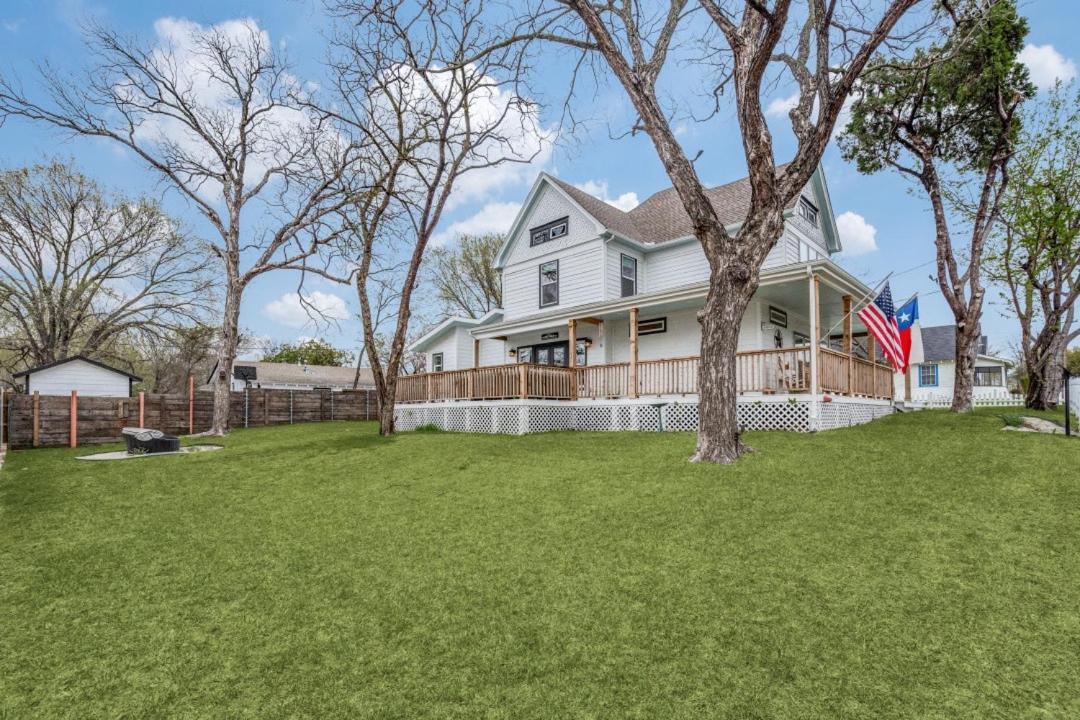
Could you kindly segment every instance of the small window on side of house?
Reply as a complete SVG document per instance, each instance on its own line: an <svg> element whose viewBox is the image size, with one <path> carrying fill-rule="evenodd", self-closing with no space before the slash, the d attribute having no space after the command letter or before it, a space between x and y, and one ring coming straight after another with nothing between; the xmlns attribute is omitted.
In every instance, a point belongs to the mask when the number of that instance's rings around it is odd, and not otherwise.
<svg viewBox="0 0 1080 720"><path fill-rule="evenodd" d="M444 369L444 353L440 352L432 353L432 372L442 372Z"/></svg>
<svg viewBox="0 0 1080 720"><path fill-rule="evenodd" d="M974 385L982 387L993 386L1003 386L1003 380L1001 368L996 366L990 366L980 367L978 366L974 368Z"/></svg>
<svg viewBox="0 0 1080 720"><path fill-rule="evenodd" d="M548 242L552 240L566 236L568 232L568 217L564 217L557 220L530 229L530 245L534 246Z"/></svg>
<svg viewBox="0 0 1080 720"><path fill-rule="evenodd" d="M539 303L540 307L546 307L558 305L559 301L559 260L553 260L540 265L539 270Z"/></svg>
<svg viewBox="0 0 1080 720"><path fill-rule="evenodd" d="M620 259L621 293L621 297L629 297L637 294L637 259L621 253Z"/></svg>
<svg viewBox="0 0 1080 720"><path fill-rule="evenodd" d="M644 335L657 334L666 332L666 317L656 318L638 321L638 336Z"/></svg>
<svg viewBox="0 0 1080 720"><path fill-rule="evenodd" d="M919 387L938 387L938 364L923 364L919 366Z"/></svg>
<svg viewBox="0 0 1080 720"><path fill-rule="evenodd" d="M818 227L818 208L804 197L801 197L797 206L797 213L814 227Z"/></svg>

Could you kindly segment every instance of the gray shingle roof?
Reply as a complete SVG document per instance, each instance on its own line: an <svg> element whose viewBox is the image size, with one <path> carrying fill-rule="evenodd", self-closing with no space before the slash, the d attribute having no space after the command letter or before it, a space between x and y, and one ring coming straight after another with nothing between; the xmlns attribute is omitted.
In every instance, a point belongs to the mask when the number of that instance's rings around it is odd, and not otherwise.
<svg viewBox="0 0 1080 720"><path fill-rule="evenodd" d="M956 329L955 325L921 327L924 357L925 362L955 362L955 353ZM986 336L980 336L978 352L984 355L988 353L987 340Z"/></svg>
<svg viewBox="0 0 1080 720"><path fill-rule="evenodd" d="M693 235L693 227L678 195L673 187L655 193L628 212L616 208L562 180L553 177L553 181L605 227L623 236L646 243L663 243ZM726 184L707 189L706 193L713 205L721 222L725 225L739 224L744 220L750 204L750 185L747 177ZM797 200L796 196L786 209L792 209Z"/></svg>

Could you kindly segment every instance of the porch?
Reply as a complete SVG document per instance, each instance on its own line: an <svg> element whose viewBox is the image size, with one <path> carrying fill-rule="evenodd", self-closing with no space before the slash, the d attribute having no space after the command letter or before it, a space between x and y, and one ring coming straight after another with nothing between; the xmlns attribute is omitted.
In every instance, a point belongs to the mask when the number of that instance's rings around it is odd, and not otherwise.
<svg viewBox="0 0 1080 720"><path fill-rule="evenodd" d="M397 388L397 403L409 403L482 400L577 400L630 399L647 397L686 398L698 395L699 356L637 361L633 355L628 362L561 367L520 362L516 363L399 377ZM891 400L893 396L893 373L888 365L825 347L813 348L807 345L797 347L737 352L736 384L740 395L765 397L786 394L831 394L850 397Z"/></svg>

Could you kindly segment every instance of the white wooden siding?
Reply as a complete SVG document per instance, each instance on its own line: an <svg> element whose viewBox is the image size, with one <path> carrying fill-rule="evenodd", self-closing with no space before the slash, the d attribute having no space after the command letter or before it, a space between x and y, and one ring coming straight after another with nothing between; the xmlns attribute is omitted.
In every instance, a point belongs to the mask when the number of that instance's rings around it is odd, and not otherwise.
<svg viewBox="0 0 1080 720"><path fill-rule="evenodd" d="M69 395L73 389L81 396L128 397L130 393L129 377L81 360L74 360L66 363L34 372L28 376L29 392L38 392L44 395Z"/></svg>
<svg viewBox="0 0 1080 720"><path fill-rule="evenodd" d="M434 366L433 357L436 353L443 353L443 370L453 370L469 368L473 366L473 357L474 349L472 337L467 328L459 327L454 327L443 333L442 337L430 347L426 354L427 368L430 372Z"/></svg>
<svg viewBox="0 0 1080 720"><path fill-rule="evenodd" d="M617 299L622 297L621 280L621 257L625 255L635 258L637 262L637 295L647 292L646 272L647 256L641 252L620 243L611 242L607 246L606 289L605 299Z"/></svg>
<svg viewBox="0 0 1080 720"><path fill-rule="evenodd" d="M546 184L541 187L528 216L524 218L518 233L512 238L506 264L507 268L518 263L535 261L539 257L549 255L599 237L602 229L596 221L580 210L557 190ZM557 220L563 217L568 217L567 235L563 237L535 246L530 245L529 229Z"/></svg>
<svg viewBox="0 0 1080 720"><path fill-rule="evenodd" d="M919 387L919 365L911 366L911 398L913 402L951 399L953 393L955 378L955 363L951 361L940 361L936 363L938 367L938 386ZM976 361L976 367L998 367L1003 374L1003 386L977 386L973 388L973 398L978 399L1000 398L1004 399L1010 396L1007 384L1007 366L1000 362L982 358ZM905 398L905 385L904 376L894 373L894 387L897 398Z"/></svg>
<svg viewBox="0 0 1080 720"><path fill-rule="evenodd" d="M578 245L558 250L506 268L503 274L503 292L504 318L509 319L603 300L603 285L601 280L603 260L603 242L597 238ZM551 260L559 260L559 305L541 308L539 304L539 269L542 264Z"/></svg>

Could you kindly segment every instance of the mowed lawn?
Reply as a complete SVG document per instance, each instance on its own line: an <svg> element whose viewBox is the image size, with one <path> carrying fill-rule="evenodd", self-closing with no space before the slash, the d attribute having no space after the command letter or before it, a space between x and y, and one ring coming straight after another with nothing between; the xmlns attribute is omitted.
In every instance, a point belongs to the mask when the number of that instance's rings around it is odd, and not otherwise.
<svg viewBox="0 0 1080 720"><path fill-rule="evenodd" d="M1003 431L998 412L984 410L965 418L938 411L893 416L870 425L814 435L750 433L756 452L732 468L688 465L692 435L560 433L515 438L415 432L380 440L371 424L339 423L236 431L219 452L108 463L75 462L93 449L12 452L0 476L0 717L510 718L1080 718L1080 440Z"/></svg>

